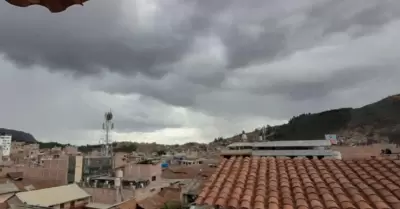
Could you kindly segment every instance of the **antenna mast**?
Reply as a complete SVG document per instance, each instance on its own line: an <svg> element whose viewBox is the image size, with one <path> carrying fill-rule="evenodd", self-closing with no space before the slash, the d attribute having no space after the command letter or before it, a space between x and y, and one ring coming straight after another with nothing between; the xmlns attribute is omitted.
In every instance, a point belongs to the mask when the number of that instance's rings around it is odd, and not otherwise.
<svg viewBox="0 0 400 209"><path fill-rule="evenodd" d="M103 151L103 155L108 157L112 157L112 151L111 134L111 130L115 129L114 128L114 123L112 122L113 116L111 109L110 111L105 113L105 120L102 127L105 132L105 137L103 141L104 143Z"/></svg>

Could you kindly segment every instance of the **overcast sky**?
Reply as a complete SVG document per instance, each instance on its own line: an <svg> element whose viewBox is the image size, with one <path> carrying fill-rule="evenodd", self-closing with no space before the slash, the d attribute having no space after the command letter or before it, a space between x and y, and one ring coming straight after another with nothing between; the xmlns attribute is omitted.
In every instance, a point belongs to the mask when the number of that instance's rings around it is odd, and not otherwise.
<svg viewBox="0 0 400 209"><path fill-rule="evenodd" d="M247 0L91 0L83 6L73 6L63 13L53 14L43 7L18 8L0 0L0 93L2 97L0 105L0 127L16 129L32 133L39 140L78 144L97 143L101 137L101 126L105 111L112 109L115 116L115 130L113 140L163 143L208 142L219 136L227 137L245 130L249 132L262 125L283 123L293 116L306 112L316 112L338 107L357 107L400 92L400 2L380 0Z"/></svg>

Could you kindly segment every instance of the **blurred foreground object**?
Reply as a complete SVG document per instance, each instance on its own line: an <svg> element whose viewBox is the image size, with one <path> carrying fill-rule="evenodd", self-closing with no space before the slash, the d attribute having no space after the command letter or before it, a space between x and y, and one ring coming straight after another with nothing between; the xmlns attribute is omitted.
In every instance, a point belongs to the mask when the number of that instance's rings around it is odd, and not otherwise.
<svg viewBox="0 0 400 209"><path fill-rule="evenodd" d="M64 11L71 6L76 5L83 5L84 1L85 2L89 0L5 0L9 3L16 6L21 7L27 7L33 5L39 5L47 8L53 13L58 13Z"/></svg>

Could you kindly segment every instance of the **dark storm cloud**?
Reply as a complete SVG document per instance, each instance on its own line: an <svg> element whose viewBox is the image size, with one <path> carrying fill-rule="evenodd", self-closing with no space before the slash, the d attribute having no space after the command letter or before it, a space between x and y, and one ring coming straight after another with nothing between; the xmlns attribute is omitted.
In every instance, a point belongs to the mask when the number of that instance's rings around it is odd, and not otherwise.
<svg viewBox="0 0 400 209"><path fill-rule="evenodd" d="M354 26L361 26L357 32L350 35L361 36L380 28L380 27L389 22L400 17L400 6L399 2L391 1L362 0L348 1L343 1L339 3L333 0L329 0L329 1L317 4L310 8L308 15L310 19L310 24L323 24L327 23L324 28L324 34L328 34L345 31Z"/></svg>
<svg viewBox="0 0 400 209"><path fill-rule="evenodd" d="M106 83L98 83L92 88L95 90L106 91L113 94L131 94L133 90L147 96L160 100L164 102L175 106L179 106L188 107L194 105L196 101L196 95L202 93L209 92L213 90L201 85L192 83L182 78L170 76L166 79L160 80L148 79L144 78L139 80L125 81L122 82L118 81Z"/></svg>
<svg viewBox="0 0 400 209"><path fill-rule="evenodd" d="M163 66L180 60L187 50L196 34L208 28L210 16L202 16L196 12L191 12L190 5L181 7L172 1L159 11L155 18L156 25L147 31L143 31L140 27L130 28L119 23L121 10L120 5L114 1L98 0L87 3L83 8L72 8L63 13L57 14L49 14L44 8L15 8L2 1L0 9L0 52L4 53L8 59L23 67L28 67L34 65L40 65L56 71L60 70L71 71L78 75L96 74L106 69L123 74L133 74L139 72L149 76L160 76L166 73ZM189 11L188 16L178 22L168 22L175 19L169 15L174 9L177 13L180 9ZM135 22L133 14L130 21Z"/></svg>
<svg viewBox="0 0 400 209"><path fill-rule="evenodd" d="M302 10L294 10L290 12L282 10L280 14L275 14L271 15L272 9L270 6L271 1L263 1L264 3L260 3L258 9L251 10L251 6L248 7L244 6L244 11L232 15L234 24L230 25L221 33L228 52L230 67L234 69L250 65L254 62L267 62L275 59L285 57L298 50L315 46L321 39L334 33L346 32L353 27L357 28L348 35L356 37L368 34L380 29L384 25L389 22L400 17L400 2L394 1L380 1L376 0L360 1L340 1L331 0L318 3ZM283 20L292 15L304 15L305 19L299 23L288 24L287 26L281 26L280 24ZM263 30L255 38L248 34L248 30L243 30L246 26L257 27Z"/></svg>
<svg viewBox="0 0 400 209"><path fill-rule="evenodd" d="M147 120L143 118L139 119L131 119L133 118L125 119L119 119L117 118L114 122L115 126L115 130L119 132L152 132L158 130L160 130L166 128L180 128L183 126L180 124L158 122L148 118ZM94 130L101 128L102 127L94 127Z"/></svg>
<svg viewBox="0 0 400 209"><path fill-rule="evenodd" d="M277 83L264 89L260 88L254 90L255 93L263 95L273 94L284 95L294 101L320 99L323 97L327 96L331 93L337 91L349 89L353 88L365 82L365 83L374 80L379 80L383 81L393 76L397 76L399 73L395 66L382 65L384 66L370 66L363 69L344 69L333 73L328 77L314 81L288 81L280 83Z"/></svg>
<svg viewBox="0 0 400 209"><path fill-rule="evenodd" d="M144 82L128 83L117 83L101 89L108 92L128 94L138 93L159 99L169 104L180 106L192 106L196 101L196 95L209 92L219 87L218 82L222 83L229 72L260 63L268 63L278 59L282 60L301 49L309 49L319 44L321 40L335 33L344 32L356 37L377 31L385 24L399 17L400 2L371 0L365 1L317 1L319 2L291 0L285 2L274 0L267 1L253 0L245 2L237 0L210 1L206 0L186 1L181 0L171 1L160 1L155 20L146 30L134 24L132 28L119 24L122 18L120 5L113 1L93 0L81 8L72 8L65 13L54 15L44 9L34 8L16 8L9 6L4 2L0 3L0 51L15 63L24 66L41 65L55 71L71 71L78 75L96 74L105 69L124 75L139 73L153 77ZM224 45L227 58L226 65L218 65L219 69L205 76L182 75L178 73L169 73L176 70L175 64L181 62L190 50L196 38L208 35L217 36ZM338 84L337 80L332 79L325 82L300 81L296 83L272 86L266 92L287 95L292 99L298 100L320 96L343 86ZM137 21L132 14L132 22ZM362 81L355 78L354 83ZM347 85L351 81L342 81Z"/></svg>
<svg viewBox="0 0 400 209"><path fill-rule="evenodd" d="M283 2L253 0L247 3L235 0L211 1L170 1L166 3L161 3L160 10L156 16L156 23L151 31L142 32L140 27L128 28L119 24L121 8L118 3L102 0L87 3L83 8L72 8L64 13L54 15L41 8L15 8L3 2L0 11L0 49L9 59L22 66L29 66L37 64L47 67L51 70L71 70L78 74L87 74L98 73L106 68L112 71L124 74L140 72L144 74L157 77L167 73L169 69L165 69L165 65L179 61L191 45L195 37L204 33L212 32L220 36L227 49L229 60L228 67L233 69L249 65L254 61L269 61L280 55L286 55L292 53L293 49L286 43L311 27L323 27L325 35L335 32L345 31L352 26L369 27L379 27L390 20L399 16L400 10L396 2L368 1L372 6L364 6L359 9L361 1L355 2L328 1L316 5L307 10L293 10L293 13L304 12L307 18L304 25L290 25L286 27L278 26L281 20L292 13L284 11ZM249 33L249 27L258 28L262 31L253 37ZM173 14L182 11L186 15L183 19L175 18ZM341 9L348 13L359 11L348 18L346 14L338 15ZM228 19L222 24L220 20L223 15ZM289 32L294 26L298 32ZM288 1L294 4L301 4L296 2Z"/></svg>

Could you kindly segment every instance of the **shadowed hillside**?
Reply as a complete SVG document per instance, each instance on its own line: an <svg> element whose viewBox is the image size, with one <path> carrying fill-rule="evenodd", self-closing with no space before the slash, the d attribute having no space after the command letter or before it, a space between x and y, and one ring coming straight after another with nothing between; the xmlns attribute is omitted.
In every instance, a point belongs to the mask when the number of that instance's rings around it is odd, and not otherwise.
<svg viewBox="0 0 400 209"><path fill-rule="evenodd" d="M302 114L291 119L287 124L269 127L267 129L268 140L310 140L323 139L325 134L337 134L345 140L352 140L356 143L363 143L383 141L387 141L400 142L400 95L394 95L360 108L344 108L331 110L318 113L314 113ZM240 141L240 134L221 140L221 138L217 139L213 142L221 145L225 145L234 142ZM257 129L247 133L248 139L251 141L257 140L261 132Z"/></svg>
<svg viewBox="0 0 400 209"><path fill-rule="evenodd" d="M275 132L274 137L277 140L298 140L319 139L323 138L325 134L335 132L337 132L347 125L351 120L351 108L343 108L341 109L332 110L314 114L303 114L299 116L293 118L286 124L280 126L274 127Z"/></svg>
<svg viewBox="0 0 400 209"><path fill-rule="evenodd" d="M29 133L27 133L22 131L14 130L10 129L0 128L0 134L12 135L12 140L15 141L21 142L34 143L36 142L36 139Z"/></svg>

